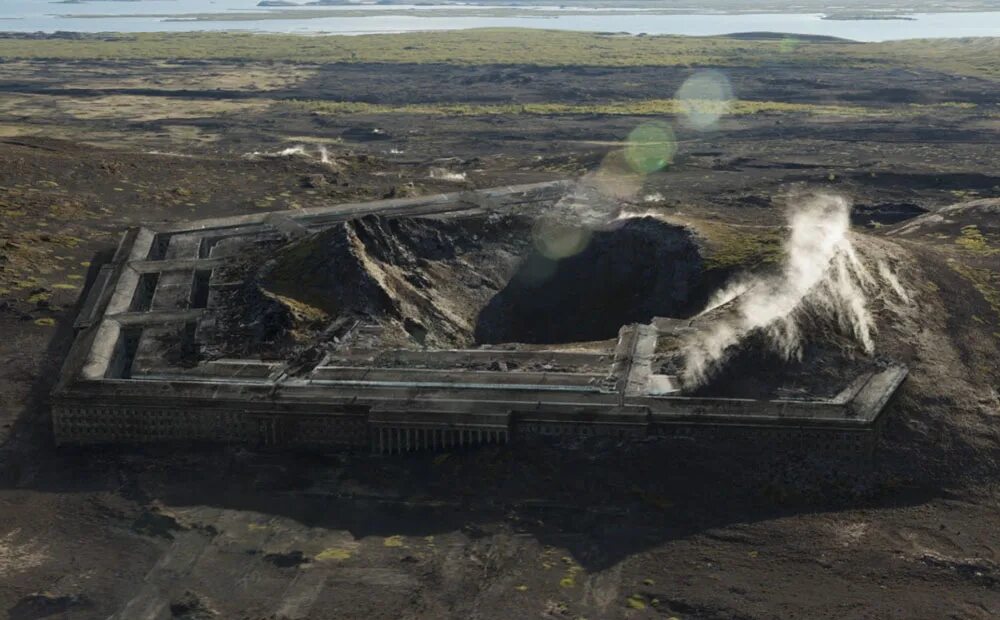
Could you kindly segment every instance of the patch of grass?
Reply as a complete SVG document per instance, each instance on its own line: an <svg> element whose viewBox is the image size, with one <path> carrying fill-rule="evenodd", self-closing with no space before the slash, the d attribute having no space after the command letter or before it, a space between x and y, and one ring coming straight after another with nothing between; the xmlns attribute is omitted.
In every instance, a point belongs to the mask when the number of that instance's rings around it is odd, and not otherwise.
<svg viewBox="0 0 1000 620"><path fill-rule="evenodd" d="M794 47L779 39L753 40L719 37L654 36L640 37L561 31L491 28L443 32L423 32L352 36L303 36L294 35L205 32L98 35L79 39L0 39L0 59L124 60L246 60L321 63L338 62L488 64L627 66L759 66L766 65L847 67L900 66L921 67L1000 79L1000 65L995 60L999 43L991 38L871 43L796 41Z"/></svg>
<svg viewBox="0 0 1000 620"><path fill-rule="evenodd" d="M984 268L977 268L962 264L956 261L949 261L949 264L954 271L971 283L993 310L998 317L1000 317L1000 273Z"/></svg>
<svg viewBox="0 0 1000 620"><path fill-rule="evenodd" d="M315 556L315 560L322 562L331 561L344 561L352 557L353 553L350 549L333 547L324 550Z"/></svg>
<svg viewBox="0 0 1000 620"><path fill-rule="evenodd" d="M69 58L65 63L47 59L13 61L0 65L0 79L18 81L27 76L46 75L56 71L60 74L59 88L106 90L140 89L152 92L161 91L175 92L204 90L207 82L213 87L227 91L257 92L284 89L301 82L315 74L317 67L304 65L290 66L285 63L264 63L250 64L243 62L216 62L208 66L200 66L195 70L186 65L162 60L132 61L126 66L122 63L92 64L83 71Z"/></svg>
<svg viewBox="0 0 1000 620"><path fill-rule="evenodd" d="M398 535L388 536L383 542L383 545L386 547L396 548L405 546L405 544L402 536Z"/></svg>
<svg viewBox="0 0 1000 620"><path fill-rule="evenodd" d="M932 112L936 110L947 109L954 109L967 110L977 108L977 104L970 102L940 102L942 103L928 104L909 103L909 108L915 110L924 110Z"/></svg>
<svg viewBox="0 0 1000 620"><path fill-rule="evenodd" d="M30 303L36 304L40 302L48 302L51 298L51 293L45 291L35 293L29 296L26 301Z"/></svg>
<svg viewBox="0 0 1000 620"><path fill-rule="evenodd" d="M707 244L706 261L706 268L725 270L775 264L780 263L784 256L782 231L778 228L768 229L750 229L738 228L716 222L699 221L693 225L694 230Z"/></svg>
<svg viewBox="0 0 1000 620"><path fill-rule="evenodd" d="M266 99L245 100L165 97L128 95L110 95L90 98L60 97L55 100L59 111L81 120L126 119L136 122L154 121L164 119L188 119L234 113L261 111L272 102Z"/></svg>
<svg viewBox="0 0 1000 620"><path fill-rule="evenodd" d="M76 39L0 39L0 57L24 59L132 60L139 59L217 60L222 59L273 60L303 62L402 62L468 64L591 65L616 66L645 65L691 65L700 64L737 65L772 58L782 53L779 41L753 41L708 37L624 37L572 32L519 29L478 29L461 31L410 33L380 35L303 37L294 35L271 35L224 33L145 33ZM826 44L799 44L795 54L784 54L786 61L795 64L809 57L809 50L823 51Z"/></svg>
<svg viewBox="0 0 1000 620"><path fill-rule="evenodd" d="M562 561L567 567L566 571L559 583L562 588L574 588L577 584L577 577L583 570L581 566L577 564L569 557L563 557Z"/></svg>
<svg viewBox="0 0 1000 620"><path fill-rule="evenodd" d="M639 610L645 609L648 606L644 597L638 594L634 594L626 599L626 604L629 608Z"/></svg>
<svg viewBox="0 0 1000 620"><path fill-rule="evenodd" d="M990 256L1000 253L1000 249L991 247L986 237L979 229L976 225L966 225L961 230L961 234L954 242L963 249L968 252L984 256Z"/></svg>
<svg viewBox="0 0 1000 620"><path fill-rule="evenodd" d="M57 222L82 222L99 216L87 211L82 202L64 196L56 181L46 180L43 190L37 187L25 188L16 186L0 188L0 251L4 258L0 271L0 288L23 291L41 286L53 280L56 273L66 271L63 261L67 261L72 250L85 241L81 238L67 233L75 229L68 227L59 232L50 232L50 224ZM49 287L53 289L77 290L80 285L63 282ZM37 303L40 299L34 296L29 303Z"/></svg>
<svg viewBox="0 0 1000 620"><path fill-rule="evenodd" d="M363 102L304 100L284 102L278 105L309 112L330 115L361 114L411 114L441 116L538 115L542 116L563 115L671 115L683 112L683 103L675 99L647 99L602 103L582 104L541 102L518 104L480 104L458 103L404 104L375 104ZM826 116L875 117L895 116L923 113L906 109L882 108L859 106L827 105L765 101L735 100L729 107L728 114L737 115L749 115L763 113L803 113Z"/></svg>
<svg viewBox="0 0 1000 620"><path fill-rule="evenodd" d="M882 63L893 63L906 66L931 68L946 72L996 79L1000 79L1000 64L996 60L1000 52L1000 38L977 38L945 39L913 39L864 45L865 50L873 60Z"/></svg>

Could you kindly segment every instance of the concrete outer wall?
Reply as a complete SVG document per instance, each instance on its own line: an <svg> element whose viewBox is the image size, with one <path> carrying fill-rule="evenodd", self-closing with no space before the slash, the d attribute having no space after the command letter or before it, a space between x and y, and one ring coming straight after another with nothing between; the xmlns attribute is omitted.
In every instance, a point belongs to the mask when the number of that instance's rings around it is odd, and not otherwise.
<svg viewBox="0 0 1000 620"><path fill-rule="evenodd" d="M250 411L238 406L222 407L170 406L167 402L159 406L63 401L53 405L52 415L55 437L58 444L148 443L155 442L207 442L270 446L367 447L369 433L367 416L349 413L320 415L271 411Z"/></svg>
<svg viewBox="0 0 1000 620"><path fill-rule="evenodd" d="M633 412L596 418L589 414L552 416L543 413L511 411L505 415L444 415L428 412L404 418L387 419L378 412L311 410L306 406L249 409L239 403L212 402L207 404L162 402L156 406L61 399L53 405L54 432L58 444L148 443L153 442L205 442L238 444L262 447L304 447L369 450L380 454L501 443L534 436L586 438L599 436L626 439L656 437L683 440L727 450L779 453L820 452L828 454L869 455L875 447L875 426L838 427L767 423L761 424L669 419L660 414Z"/></svg>

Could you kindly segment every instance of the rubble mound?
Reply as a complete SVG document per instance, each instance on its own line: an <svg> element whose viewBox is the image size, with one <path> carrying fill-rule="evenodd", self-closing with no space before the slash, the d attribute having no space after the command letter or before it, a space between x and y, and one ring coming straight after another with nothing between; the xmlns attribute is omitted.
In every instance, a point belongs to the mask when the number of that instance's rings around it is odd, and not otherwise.
<svg viewBox="0 0 1000 620"><path fill-rule="evenodd" d="M503 285L522 251L523 239L527 238L527 223L509 216L487 216L457 219L439 218L387 218L371 215L341 223L285 245L254 271L250 279L263 296L279 304L288 319L271 322L299 332L298 340L311 339L317 330L331 334L359 323L380 326L387 341L411 341L430 346L460 346L469 343L477 310Z"/></svg>

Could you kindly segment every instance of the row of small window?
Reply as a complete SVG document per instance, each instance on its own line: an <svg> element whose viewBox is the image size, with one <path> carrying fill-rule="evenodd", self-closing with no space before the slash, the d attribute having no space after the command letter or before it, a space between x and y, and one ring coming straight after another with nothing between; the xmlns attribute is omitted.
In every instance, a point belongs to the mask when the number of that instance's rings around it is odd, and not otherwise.
<svg viewBox="0 0 1000 620"><path fill-rule="evenodd" d="M55 423L61 428L87 428L96 427L133 430L137 431L156 430L182 427L186 428L209 429L216 428L230 430L245 430L247 426L239 424L215 424L210 426L202 424L194 425L185 424L181 421L173 420L123 419L105 418L99 419L81 418L79 419L60 419Z"/></svg>
<svg viewBox="0 0 1000 620"><path fill-rule="evenodd" d="M628 437L641 436L645 434L645 428L600 427L589 425L566 425L544 424L521 424L517 427L520 432L548 435L606 436L623 438Z"/></svg>
<svg viewBox="0 0 1000 620"><path fill-rule="evenodd" d="M253 439L257 434L246 426L229 425L219 425L212 428L187 426L167 421L140 422L134 421L118 422L96 421L60 421L57 425L59 433L65 435L95 435L119 437L143 437L200 436L231 440ZM341 431L331 432L331 429L296 429L295 436L303 440L314 439L333 439L363 443L366 436L364 429L353 429L347 432Z"/></svg>
<svg viewBox="0 0 1000 620"><path fill-rule="evenodd" d="M673 436L700 437L705 439L753 442L761 442L771 445L783 446L794 445L809 445L817 447L837 449L854 449L869 441L871 437L861 433L817 431L750 429L729 429L717 427L701 427L696 430L691 427L677 426L673 427L660 427L656 433L661 436Z"/></svg>
<svg viewBox="0 0 1000 620"><path fill-rule="evenodd" d="M74 428L64 428L60 430L60 435L66 436L87 437L107 437L117 439L141 439L175 437L188 437L187 433L143 431L139 432L128 430L114 429L106 427L76 427Z"/></svg>
<svg viewBox="0 0 1000 620"><path fill-rule="evenodd" d="M223 426L243 424L247 421L246 417L239 414L230 413L222 414L215 412L209 413L187 410L166 409L162 410L146 410L103 408L97 409L75 408L64 408L55 411L55 419L64 422L70 422L76 420L91 422L103 421L114 422L125 420L146 424L150 423L205 422L214 418L213 422Z"/></svg>
<svg viewBox="0 0 1000 620"><path fill-rule="evenodd" d="M327 418L319 420L295 420L291 421L297 429L308 430L313 432L330 430L339 432L348 431L358 431L363 432L367 426L364 421L348 421L335 418Z"/></svg>
<svg viewBox="0 0 1000 620"><path fill-rule="evenodd" d="M375 427L373 432L387 438L395 437L408 438L424 438L448 441L465 441L494 439L502 435L506 435L507 431L498 429L440 428L410 427Z"/></svg>
<svg viewBox="0 0 1000 620"><path fill-rule="evenodd" d="M97 433L126 430L131 432L157 434L176 429L214 434L214 431L221 431L228 436L248 437L264 422L281 426L286 422L295 436L306 438L349 438L362 441L367 433L367 424L362 420L348 420L338 417L314 418L253 418L237 413L209 413L173 410L147 410L100 408L63 408L55 411L55 422L61 430Z"/></svg>
<svg viewBox="0 0 1000 620"><path fill-rule="evenodd" d="M866 439L858 434L849 434L814 432L800 432L790 431L771 433L756 431L751 431L746 433L734 432L725 432L703 433L703 436L724 439L742 439L775 443L783 445L805 443L820 445L845 444L862 444Z"/></svg>

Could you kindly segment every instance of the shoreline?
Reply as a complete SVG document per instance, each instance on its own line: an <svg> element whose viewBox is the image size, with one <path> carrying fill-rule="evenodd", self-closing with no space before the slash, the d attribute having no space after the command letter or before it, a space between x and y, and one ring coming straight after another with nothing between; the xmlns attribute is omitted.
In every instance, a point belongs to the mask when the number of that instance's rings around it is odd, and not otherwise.
<svg viewBox="0 0 1000 620"><path fill-rule="evenodd" d="M11 33L38 34L74 33L81 37L87 34L127 33L248 32L263 34L321 36L334 35L353 36L375 34L434 33L496 28L555 32L610 33L652 38L667 36L709 37L756 32L781 32L799 38L822 36L862 42L878 42L920 39L956 39L1000 36L1000 10L986 13L970 12L897 14L843 17L847 13L730 13L670 14L631 11L575 13L527 11L511 13L512 17L485 16L476 9L439 10L435 13L419 10L359 14L352 10L339 12L290 10L277 13L218 13L162 14L127 17L106 14L82 15L73 19L32 17L0 22L0 30Z"/></svg>
<svg viewBox="0 0 1000 620"><path fill-rule="evenodd" d="M260 30L247 28L129 31L116 30L96 31L65 30L61 29L25 31L0 29L0 40L47 41L96 41L112 42L139 37L162 36L233 37L251 35L267 37L322 38L397 37L420 35L437 36L475 32L550 33L607 38L646 40L683 39L729 39L764 42L769 41L803 43L835 43L871 45L927 41L1000 40L1000 35L968 36L918 36L906 38L875 40L854 39L842 36L774 30L739 30L716 34L687 34L673 33L651 34L643 32L562 29L527 26L506 27L502 26L475 26L463 28L443 28L384 30L329 31L316 30L302 31ZM822 21L847 21L832 17L821 17ZM884 18L888 21L910 21L906 20ZM879 21L871 19L858 21Z"/></svg>

